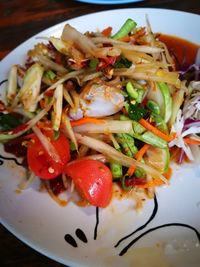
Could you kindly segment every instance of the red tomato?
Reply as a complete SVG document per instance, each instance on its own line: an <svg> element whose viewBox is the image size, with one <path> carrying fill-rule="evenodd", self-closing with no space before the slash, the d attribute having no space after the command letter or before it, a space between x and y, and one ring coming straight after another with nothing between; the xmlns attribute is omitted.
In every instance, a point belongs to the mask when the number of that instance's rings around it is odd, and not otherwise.
<svg viewBox="0 0 200 267"><path fill-rule="evenodd" d="M59 156L60 156L61 162L56 162L46 151L42 145L39 139L34 135L32 139L34 140L33 144L32 144L28 147L27 154L28 165L31 170L38 176L43 179L52 179L56 177L62 173L67 162L69 161L70 157L70 148L69 143L67 139L62 132L61 134L60 132L59 138L55 140L51 138L51 142L52 144L55 148Z"/></svg>
<svg viewBox="0 0 200 267"><path fill-rule="evenodd" d="M81 160L77 160L66 165L65 173L73 179L76 188L85 199L92 205L99 207L106 207L109 203L111 199L112 195L112 174L110 170L106 165L101 162L95 160L89 159L85 159Z"/></svg>

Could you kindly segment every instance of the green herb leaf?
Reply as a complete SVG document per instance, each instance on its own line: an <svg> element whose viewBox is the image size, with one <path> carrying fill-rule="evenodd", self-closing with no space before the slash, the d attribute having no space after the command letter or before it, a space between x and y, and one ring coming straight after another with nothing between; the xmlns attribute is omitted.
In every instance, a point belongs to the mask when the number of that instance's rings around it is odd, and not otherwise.
<svg viewBox="0 0 200 267"><path fill-rule="evenodd" d="M132 64L132 62L127 59L123 57L122 56L119 60L118 59L114 65L114 68L130 68Z"/></svg>
<svg viewBox="0 0 200 267"><path fill-rule="evenodd" d="M57 140L59 138L60 134L60 132L58 131L54 131L54 135L53 136L54 140Z"/></svg>
<svg viewBox="0 0 200 267"><path fill-rule="evenodd" d="M99 63L99 60L96 58L92 58L94 59L91 59L89 63L89 67L93 69L97 69L96 68Z"/></svg>
<svg viewBox="0 0 200 267"><path fill-rule="evenodd" d="M130 119L137 121L138 121L142 118L146 116L148 112L145 108L141 107L139 104L135 104L135 105L130 104L128 108L128 112Z"/></svg>
<svg viewBox="0 0 200 267"><path fill-rule="evenodd" d="M76 151L77 150L76 146L74 142L70 141L70 150L72 151Z"/></svg>
<svg viewBox="0 0 200 267"><path fill-rule="evenodd" d="M17 118L16 117L11 115L12 114L6 114L0 113L0 131L7 131L12 129L20 125L21 123L21 121Z"/></svg>
<svg viewBox="0 0 200 267"><path fill-rule="evenodd" d="M45 72L44 75L44 76L50 80L54 80L56 76L56 75L53 71L49 70Z"/></svg>

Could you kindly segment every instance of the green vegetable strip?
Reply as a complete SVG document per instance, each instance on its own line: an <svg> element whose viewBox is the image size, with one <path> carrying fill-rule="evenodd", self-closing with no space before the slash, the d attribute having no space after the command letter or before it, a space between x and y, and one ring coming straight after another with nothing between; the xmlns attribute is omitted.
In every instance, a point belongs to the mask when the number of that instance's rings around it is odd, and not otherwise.
<svg viewBox="0 0 200 267"><path fill-rule="evenodd" d="M122 165L118 163L114 162L111 162L110 164L111 174L112 172L112 177L115 179L121 178L123 174ZM110 136L114 146L117 151L121 152L120 146L119 145L112 134Z"/></svg>
<svg viewBox="0 0 200 267"><path fill-rule="evenodd" d="M96 68L99 63L99 60L96 58L92 58L94 59L91 59L89 63L89 67L93 69L97 69Z"/></svg>
<svg viewBox="0 0 200 267"><path fill-rule="evenodd" d="M144 142L145 143L152 145L156 147L162 148L166 148L167 146L167 142L154 134L151 132L146 130L141 124L134 120L133 121L132 123L133 127L133 133L129 135L127 134L125 134L129 136ZM129 120L129 118L123 115L121 115L120 118L120 120ZM126 146L128 145L124 143L122 146ZM163 123L162 127L164 125ZM124 135L123 133L122 135ZM129 153L130 155L130 152Z"/></svg>
<svg viewBox="0 0 200 267"><path fill-rule="evenodd" d="M164 121L167 123L169 120L171 116L172 112L172 98L171 98L169 86L166 83L162 82L158 82L158 85L163 96L164 102Z"/></svg>
<svg viewBox="0 0 200 267"><path fill-rule="evenodd" d="M131 82L129 81L126 85L126 90L129 96L134 99L137 99L138 95L137 91L136 90L133 86Z"/></svg>
<svg viewBox="0 0 200 267"><path fill-rule="evenodd" d="M127 134L120 134L123 136L125 135L125 139L127 139L121 142L123 142L122 145L125 149L129 148L130 150L127 155L131 157L132 155L132 157L136 154L138 150L136 146L134 144L134 139L130 136ZM136 130L137 133L143 133L146 129L141 125L137 122L133 121L133 129ZM146 174L144 170L140 168L136 168L135 173L134 173L136 177L142 178L145 177ZM122 186L124 190L130 190L130 188L125 186L125 183L124 178L125 180L124 176L121 181L122 182ZM125 120L130 119L122 114L120 117L121 120ZM118 135L120 135L119 133Z"/></svg>
<svg viewBox="0 0 200 267"><path fill-rule="evenodd" d="M76 151L77 149L76 144L74 142L70 141L70 150L72 151Z"/></svg>
<svg viewBox="0 0 200 267"><path fill-rule="evenodd" d="M160 115L152 114L152 118L155 123L156 127L163 132L167 134L169 134L168 126L167 125L163 119Z"/></svg>
<svg viewBox="0 0 200 267"><path fill-rule="evenodd" d="M128 35L137 25L137 23L133 20L129 18L129 19L126 20L126 21L119 30L113 37L112 35L112 39L119 39L124 37Z"/></svg>
<svg viewBox="0 0 200 267"><path fill-rule="evenodd" d="M167 146L167 142L154 134L152 132L148 131L144 133L143 132L142 136L141 136L144 141L145 142L149 144L153 145L160 148L166 148Z"/></svg>
<svg viewBox="0 0 200 267"><path fill-rule="evenodd" d="M131 134L131 136L143 142L159 148L166 148L167 146L167 142L154 134L152 132L148 131L147 131L141 135L136 133Z"/></svg>
<svg viewBox="0 0 200 267"><path fill-rule="evenodd" d="M138 89L137 91L138 95L136 99L137 104L138 103L141 103L143 99L144 91L143 89Z"/></svg>
<svg viewBox="0 0 200 267"><path fill-rule="evenodd" d="M140 168L136 168L135 173L134 171L134 175L138 178L143 178L147 175L146 174L144 170Z"/></svg>
<svg viewBox="0 0 200 267"><path fill-rule="evenodd" d="M139 134L140 134L140 135L146 131L146 127L145 129L141 124L136 121L134 121L132 122L133 128L134 133Z"/></svg>
<svg viewBox="0 0 200 267"><path fill-rule="evenodd" d="M119 142L122 147L124 152L127 156L132 157L136 154L138 150L136 146L134 145L134 141L133 137L127 134L117 134L117 138Z"/></svg>
<svg viewBox="0 0 200 267"><path fill-rule="evenodd" d="M47 79L52 80L54 80L56 78L56 74L51 70L49 70L45 72L44 75Z"/></svg>
<svg viewBox="0 0 200 267"><path fill-rule="evenodd" d="M159 115L160 113L160 108L158 104L154 101L153 100L149 100L147 103L147 106L154 114Z"/></svg>
<svg viewBox="0 0 200 267"><path fill-rule="evenodd" d="M121 116L120 114L120 120L124 121L129 120L130 120L129 117L126 116L122 114Z"/></svg>
<svg viewBox="0 0 200 267"><path fill-rule="evenodd" d="M110 162L110 167L112 174L112 175L114 179L122 177L123 174L122 167L120 164L113 162L111 164Z"/></svg>

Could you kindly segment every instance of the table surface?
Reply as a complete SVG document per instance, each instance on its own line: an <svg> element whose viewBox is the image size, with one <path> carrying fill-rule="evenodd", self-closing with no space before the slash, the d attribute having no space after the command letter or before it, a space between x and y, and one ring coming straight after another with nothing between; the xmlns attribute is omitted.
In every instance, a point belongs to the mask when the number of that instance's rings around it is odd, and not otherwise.
<svg viewBox="0 0 200 267"><path fill-rule="evenodd" d="M0 44L0 60L4 57L17 46L28 38L41 31L51 26L63 21L82 15L99 11L114 9L125 8L141 7L164 8L189 12L198 14L200 15L200 0L146 0L142 2L116 5L106 5L88 4L71 0L4 0L0 0L0 31L1 35ZM11 234L2 226L0 226L0 236L1 258L1 266L30 267L42 267L46 266L51 267L58 267L63 265L45 257L24 244Z"/></svg>

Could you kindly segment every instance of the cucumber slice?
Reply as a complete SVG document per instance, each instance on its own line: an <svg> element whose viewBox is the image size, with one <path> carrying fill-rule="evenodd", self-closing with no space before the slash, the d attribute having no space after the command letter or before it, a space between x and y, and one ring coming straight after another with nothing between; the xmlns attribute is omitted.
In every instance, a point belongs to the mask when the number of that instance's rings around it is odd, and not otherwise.
<svg viewBox="0 0 200 267"><path fill-rule="evenodd" d="M164 101L164 120L166 124L169 120L171 116L172 112L172 99L170 94L170 90L167 84L162 82L158 82L158 85L162 94Z"/></svg>
<svg viewBox="0 0 200 267"><path fill-rule="evenodd" d="M167 148L163 148L163 149L151 146L147 151L144 156L145 163L153 167L159 171L159 172L164 173L168 170L169 167L170 157L169 149Z"/></svg>
<svg viewBox="0 0 200 267"><path fill-rule="evenodd" d="M147 97L148 100L151 100L157 103L160 109L160 114L164 119L164 99L160 89L158 85L157 84L155 85L157 86L148 88L148 92Z"/></svg>

